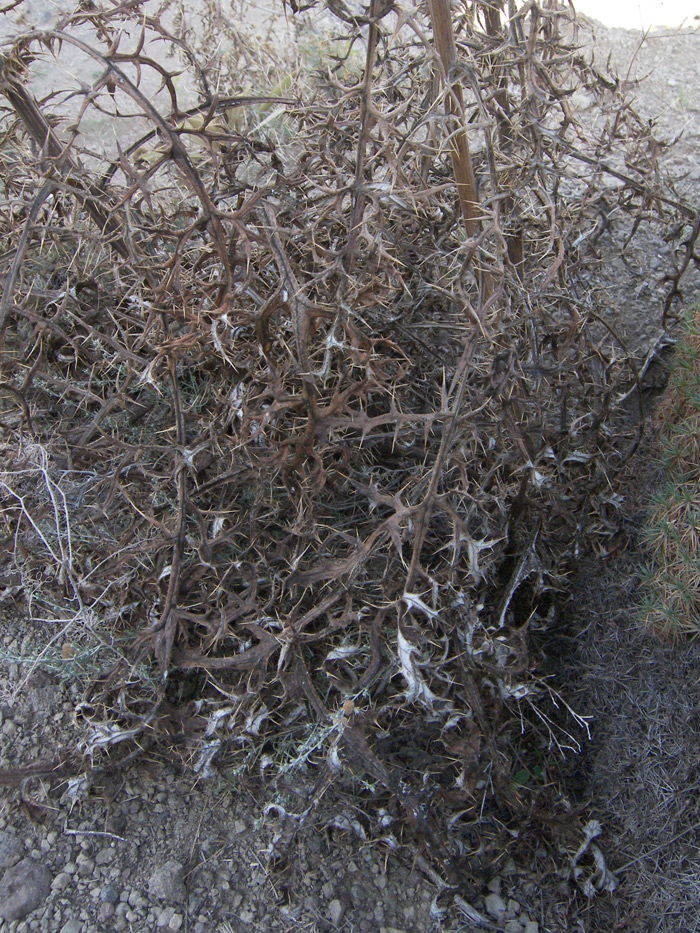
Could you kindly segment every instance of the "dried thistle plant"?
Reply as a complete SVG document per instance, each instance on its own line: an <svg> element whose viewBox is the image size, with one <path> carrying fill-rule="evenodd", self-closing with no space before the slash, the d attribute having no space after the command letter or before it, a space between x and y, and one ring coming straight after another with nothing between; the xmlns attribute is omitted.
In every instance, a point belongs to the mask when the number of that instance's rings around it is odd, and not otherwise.
<svg viewBox="0 0 700 933"><path fill-rule="evenodd" d="M633 451L640 435L624 401L635 384L635 365L598 313L595 281L610 216L626 219L628 235L695 216L660 177L647 127L621 98L619 85L594 70L578 52L571 13L557 5L478 3L448 21L445 5L434 0L432 14L373 1L366 10L332 2L322 69L286 83L268 43L242 39L245 24L231 26L231 54L193 49L184 11L173 21L151 4L79 9L47 31L27 31L8 44L1 64L4 287L0 308L3 436L10 470L20 470L22 437L42 446L61 473L71 530L71 589L47 581L57 612L85 606L128 638L128 649L89 687L91 710L107 724L86 755L158 730L163 710L179 718L199 770L258 766L283 773L289 761L320 767L307 816L341 773L356 775L363 807L393 807L393 818L447 873L494 800L516 818L553 805L547 791L518 781L535 749L571 746L568 724L538 669L530 635L550 625L554 601L584 540L595 546L613 530L614 476ZM46 504L37 490L18 497L8 487L4 501L16 544L12 561L29 575L40 558L29 546ZM35 63L71 53L92 64L96 77L39 100L31 90ZM598 99L602 124L591 138L570 103L582 84ZM97 147L90 120L111 129L115 145ZM134 664L149 669L154 680L129 675ZM645 154L624 167L628 149Z"/></svg>

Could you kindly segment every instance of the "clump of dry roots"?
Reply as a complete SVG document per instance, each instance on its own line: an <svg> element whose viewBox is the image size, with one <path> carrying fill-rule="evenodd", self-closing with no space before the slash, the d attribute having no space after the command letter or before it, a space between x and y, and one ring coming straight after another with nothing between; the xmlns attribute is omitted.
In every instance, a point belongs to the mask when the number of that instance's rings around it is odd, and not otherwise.
<svg viewBox="0 0 700 933"><path fill-rule="evenodd" d="M450 13L438 0L427 10L373 1L367 10L331 3L313 31L293 7L320 60L255 39L207 11L209 34L230 32L220 60L192 46L185 10L175 17L152 5L87 5L46 30L23 30L4 46L2 62L2 381L0 385L6 567L35 619L44 619L68 669L90 644L92 671L86 688L84 766L99 765L151 740L174 740L200 774L260 770L272 781L301 775L311 788L300 808L307 813L332 781L350 783L368 829L380 805L395 821L382 835L397 844L407 837L448 868L482 836L485 819L521 820L556 778L556 747L575 743L539 666L543 633L556 622L555 603L581 547L601 547L617 529L615 476L638 442L634 362L599 318L594 276L615 229L686 232L693 215L661 178L648 128L623 101L617 81L592 69L578 49L571 12L554 3L475 3ZM63 87L41 94L31 82L44 62L69 58ZM594 135L578 120L574 97L581 87L597 101Z"/></svg>

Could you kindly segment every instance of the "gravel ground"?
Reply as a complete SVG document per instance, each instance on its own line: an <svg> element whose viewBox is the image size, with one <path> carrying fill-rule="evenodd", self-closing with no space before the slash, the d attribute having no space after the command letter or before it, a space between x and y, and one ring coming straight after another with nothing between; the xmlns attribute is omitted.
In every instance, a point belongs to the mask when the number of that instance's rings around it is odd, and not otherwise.
<svg viewBox="0 0 700 933"><path fill-rule="evenodd" d="M266 866L281 825L274 813L263 819L262 787L250 779L233 789L222 781L194 784L192 776L176 764L144 755L132 769L98 775L89 787L67 787L65 781L40 777L0 797L0 915L1 930L83 933L111 930L265 931L330 929L365 930L430 930L430 908L435 892L430 885L395 859L385 862L379 850L358 844L345 832L322 826L299 843L290 872L270 874ZM46 673L10 662L0 704L2 743L1 769L45 759L54 746L74 746L81 732L74 723L78 690ZM3 639L5 655L29 654L42 634L20 619L9 619Z"/></svg>
<svg viewBox="0 0 700 933"><path fill-rule="evenodd" d="M579 0L575 5L579 12L609 27L614 27L644 31L658 27L666 27L674 29L696 25L700 14L700 4L695 0L616 0L615 4L604 0Z"/></svg>
<svg viewBox="0 0 700 933"><path fill-rule="evenodd" d="M284 794L270 799L261 782L249 777L233 787L222 780L194 783L191 772L145 753L132 768L99 774L88 786L74 786L44 775L0 795L0 919L0 930L10 933L92 933L151 930L235 933L250 931L336 930L393 933L436 929L439 887L384 848L365 844L350 833L333 825L338 814L323 809L294 849L292 864L282 872L268 867L282 828L276 806L264 817L265 803L285 805ZM79 690L41 670L10 662L0 702L1 769L43 761L54 746L69 747L78 741L81 731L74 722ZM513 933L539 933L538 913L524 909L522 902L537 904L538 873L517 871L512 863L487 883L473 905L489 922L486 927ZM30 655L43 634L22 619L8 618L2 644L5 656Z"/></svg>

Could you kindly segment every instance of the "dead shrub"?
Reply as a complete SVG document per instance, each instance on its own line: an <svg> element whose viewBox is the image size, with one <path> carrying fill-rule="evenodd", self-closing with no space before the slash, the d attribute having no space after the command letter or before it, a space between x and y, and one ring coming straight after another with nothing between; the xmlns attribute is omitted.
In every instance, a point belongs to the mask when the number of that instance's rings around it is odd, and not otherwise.
<svg viewBox="0 0 700 933"><path fill-rule="evenodd" d="M49 30L25 31L6 46L2 61L2 365L3 521L13 572L20 574L33 616L65 624L67 641L87 616L105 620L119 650L86 683L84 764L119 761L120 749L157 740L181 751L199 774L250 770L311 783L302 813L309 814L333 780L348 776L367 823L394 846L408 837L451 876L457 858L488 838L487 826L529 820L539 807L555 813L557 749L576 746L577 724L537 666L542 634L556 622L556 600L582 547L602 547L617 527L615 475L635 449L641 428L626 402L635 388L635 363L600 315L595 276L615 243L609 229L686 232L693 215L661 178L650 129L624 101L620 83L592 67L579 51L570 11L557 5L477 3L449 18L436 0L427 13L372 1L367 11L329 2L320 66L286 81L267 46L228 24L231 46L219 64L194 48L184 13L173 23L150 3L80 8ZM30 88L38 64L71 55L93 75L37 98ZM573 105L581 87L596 100L596 134L588 134ZM670 271L673 292L683 270Z"/></svg>

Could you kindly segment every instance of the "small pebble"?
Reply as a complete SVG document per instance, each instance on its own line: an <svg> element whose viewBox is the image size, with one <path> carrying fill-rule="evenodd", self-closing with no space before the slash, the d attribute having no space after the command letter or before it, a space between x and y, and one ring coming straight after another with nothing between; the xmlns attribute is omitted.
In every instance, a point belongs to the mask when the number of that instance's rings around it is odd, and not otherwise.
<svg viewBox="0 0 700 933"><path fill-rule="evenodd" d="M502 898L498 894L492 893L485 898L485 908L488 914L495 920L499 922L503 920L506 912L506 906Z"/></svg>
<svg viewBox="0 0 700 933"><path fill-rule="evenodd" d="M116 853L116 849L110 846L108 846L98 851L95 857L95 863L98 865L105 865L111 863L115 857Z"/></svg>
<svg viewBox="0 0 700 933"><path fill-rule="evenodd" d="M90 857L85 857L81 862L78 869L79 875L83 878L87 878L92 876L95 868L95 863Z"/></svg>
<svg viewBox="0 0 700 933"><path fill-rule="evenodd" d="M102 901L114 905L118 903L119 899L119 894L116 888L113 884L106 884L101 888L100 897Z"/></svg>
<svg viewBox="0 0 700 933"><path fill-rule="evenodd" d="M42 904L50 894L52 879L50 871L44 865L26 857L6 870L0 882L0 918L8 921L21 920Z"/></svg>
<svg viewBox="0 0 700 933"><path fill-rule="evenodd" d="M112 903L106 902L101 905L99 910L97 916L98 921L103 923L113 917L115 913L115 908Z"/></svg>
<svg viewBox="0 0 700 933"><path fill-rule="evenodd" d="M345 912L345 909L341 901L336 898L331 901L329 905L329 915L332 922L335 926L339 925Z"/></svg>
<svg viewBox="0 0 700 933"><path fill-rule="evenodd" d="M24 846L21 840L13 834L6 832L0 832L0 870L3 870L16 864L22 857L24 850Z"/></svg>
<svg viewBox="0 0 700 933"><path fill-rule="evenodd" d="M528 923L524 926L523 933L539 933L539 926L537 922L532 921Z"/></svg>
<svg viewBox="0 0 700 933"><path fill-rule="evenodd" d="M158 927L164 927L168 925L172 916L174 912L173 908L169 907L165 907L159 914L156 922Z"/></svg>
<svg viewBox="0 0 700 933"><path fill-rule="evenodd" d="M175 903L183 903L186 898L186 890L182 880L182 875L184 871L184 866L174 859L170 859L153 872L149 881L149 894L154 897Z"/></svg>
<svg viewBox="0 0 700 933"><path fill-rule="evenodd" d="M71 919L66 922L61 929L60 933L81 933L82 927L83 926L81 921L76 919Z"/></svg>
<svg viewBox="0 0 700 933"><path fill-rule="evenodd" d="M71 875L65 872L61 872L53 878L52 889L56 891L62 891L74 882Z"/></svg>

